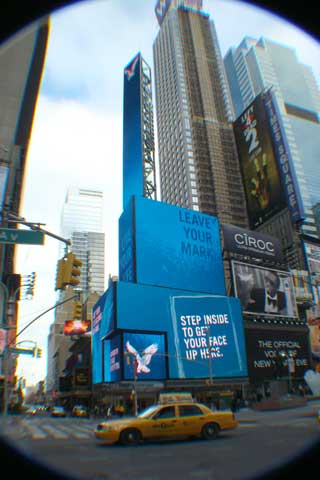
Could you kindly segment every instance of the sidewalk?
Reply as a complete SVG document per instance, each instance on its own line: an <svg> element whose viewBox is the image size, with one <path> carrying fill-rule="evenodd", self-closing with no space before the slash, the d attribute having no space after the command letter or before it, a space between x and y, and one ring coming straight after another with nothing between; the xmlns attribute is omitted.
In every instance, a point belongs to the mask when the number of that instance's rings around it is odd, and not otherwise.
<svg viewBox="0 0 320 480"><path fill-rule="evenodd" d="M288 406L286 409L282 407L277 409L273 408L269 410L267 409L261 409L259 410L247 407L242 408L238 411L234 413L239 422L258 422L264 418L268 417L277 416L283 412L292 412L292 416L317 416L317 413L320 409L320 398L315 398L313 399L308 399L306 404L298 406L293 407Z"/></svg>

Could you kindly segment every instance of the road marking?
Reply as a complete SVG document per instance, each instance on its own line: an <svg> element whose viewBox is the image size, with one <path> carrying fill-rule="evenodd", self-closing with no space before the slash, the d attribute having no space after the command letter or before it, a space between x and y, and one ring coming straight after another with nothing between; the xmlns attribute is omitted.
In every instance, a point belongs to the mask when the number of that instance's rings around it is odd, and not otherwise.
<svg viewBox="0 0 320 480"><path fill-rule="evenodd" d="M30 432L33 439L42 439L47 437L47 433L46 435L41 429L36 426L32 425L27 425L26 427L29 431Z"/></svg>
<svg viewBox="0 0 320 480"><path fill-rule="evenodd" d="M46 424L42 426L42 429L46 431L56 439L67 439L68 437L69 436L65 433L64 433L55 427Z"/></svg>
<svg viewBox="0 0 320 480"><path fill-rule="evenodd" d="M250 428L254 428L258 426L258 424L257 423L245 422L240 422L239 425L239 427Z"/></svg>
<svg viewBox="0 0 320 480"><path fill-rule="evenodd" d="M83 429L79 429L79 427L74 425L71 427L63 426L59 425L59 429L66 433L70 436L80 439L86 439L90 438L90 434L88 430L84 431Z"/></svg>

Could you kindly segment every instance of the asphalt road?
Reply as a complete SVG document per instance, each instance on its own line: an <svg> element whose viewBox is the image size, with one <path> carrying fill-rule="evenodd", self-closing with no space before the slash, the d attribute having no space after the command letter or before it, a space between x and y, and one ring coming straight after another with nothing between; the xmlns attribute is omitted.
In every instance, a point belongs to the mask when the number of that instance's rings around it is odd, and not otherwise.
<svg viewBox="0 0 320 480"><path fill-rule="evenodd" d="M138 480L185 480L210 479L219 480L252 478L295 458L320 439L320 426L316 421L315 414L319 405L315 403L298 409L272 412L255 412L243 410L237 414L240 424L239 429L222 434L214 441L193 440L161 442L152 442L135 447L111 446L97 445L92 435L92 430L98 420L75 419L71 418L61 419L52 419L48 417L25 419L20 420L8 430L8 435L23 452L64 474L72 474L75 478L95 480L118 480L123 479Z"/></svg>

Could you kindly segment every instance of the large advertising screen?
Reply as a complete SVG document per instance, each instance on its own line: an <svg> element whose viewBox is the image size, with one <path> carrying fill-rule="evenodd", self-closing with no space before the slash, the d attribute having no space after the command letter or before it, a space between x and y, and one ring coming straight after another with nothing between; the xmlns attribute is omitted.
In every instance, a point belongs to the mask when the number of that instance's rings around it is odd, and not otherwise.
<svg viewBox="0 0 320 480"><path fill-rule="evenodd" d="M140 380L161 380L167 378L167 368L166 370L167 357L165 339L165 334L146 333L139 331L141 332L125 332L123 335L124 367L124 380L131 380L135 377Z"/></svg>
<svg viewBox="0 0 320 480"><path fill-rule="evenodd" d="M114 327L115 318L114 305L114 297L115 285L113 282L103 295L99 299L93 307L92 314L92 379L93 383L100 383L103 381L102 362L102 338L106 336Z"/></svg>
<svg viewBox="0 0 320 480"><path fill-rule="evenodd" d="M211 366L213 377L240 377L246 376L246 361L241 307L239 299L231 297L216 296L151 286L117 282L117 328L127 330L153 331L156 336L160 330L166 332L167 344L169 378L209 378ZM151 342L143 344L141 348L149 346ZM156 355L152 360L162 355ZM134 341L132 345L136 348Z"/></svg>
<svg viewBox="0 0 320 480"><path fill-rule="evenodd" d="M144 198L135 198L134 202L136 265L136 279L138 283L222 295L226 294L218 218L213 216Z"/></svg>
<svg viewBox="0 0 320 480"><path fill-rule="evenodd" d="M293 284L290 272L248 264L232 260L232 266L233 282L235 294L240 300L242 308L244 313L256 315L261 314L268 316L288 317L292 318L297 317L297 310Z"/></svg>
<svg viewBox="0 0 320 480"><path fill-rule="evenodd" d="M123 117L123 208L125 208L132 195L143 195L144 182L142 160L141 103L140 99L141 95L140 90L140 72L141 56L139 52L129 63L124 70L124 94Z"/></svg>
<svg viewBox="0 0 320 480"><path fill-rule="evenodd" d="M91 323L89 320L68 320L64 322L63 334L68 335L83 335L88 332L90 331Z"/></svg>
<svg viewBox="0 0 320 480"><path fill-rule="evenodd" d="M285 196L282 188L277 164L273 149L271 136L268 127L268 123L262 95L260 94L234 123L234 128L243 180L245 190L250 226L253 229L262 224L286 206Z"/></svg>
<svg viewBox="0 0 320 480"><path fill-rule="evenodd" d="M121 335L117 334L111 338L103 340L103 354L104 366L103 370L104 374L104 382L114 382L122 380L121 370L122 372L122 358Z"/></svg>
<svg viewBox="0 0 320 480"><path fill-rule="evenodd" d="M242 328L242 319L239 306L238 316L232 314L232 309L228 297L221 298L204 297L192 297L179 296L171 298L171 316L174 341L179 378L199 378L207 376L224 377L233 377L246 375L246 365Z"/></svg>
<svg viewBox="0 0 320 480"><path fill-rule="evenodd" d="M294 363L290 373L294 376L303 377L305 371L310 368L310 352L308 338L308 334L306 331L300 332L282 329L246 329L246 345L248 364L249 377L251 381L260 381L288 376L289 371L288 358L292 358Z"/></svg>

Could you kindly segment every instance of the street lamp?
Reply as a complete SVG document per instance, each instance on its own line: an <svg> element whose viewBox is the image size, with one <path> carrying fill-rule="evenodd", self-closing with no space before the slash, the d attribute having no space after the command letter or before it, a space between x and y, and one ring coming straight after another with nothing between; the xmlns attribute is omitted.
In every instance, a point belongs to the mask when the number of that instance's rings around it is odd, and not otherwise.
<svg viewBox="0 0 320 480"><path fill-rule="evenodd" d="M295 362L292 354L284 351L280 351L279 353L282 359L286 359L287 360L288 372L288 382L289 394L292 390L292 378L291 373L292 375L295 371Z"/></svg>

